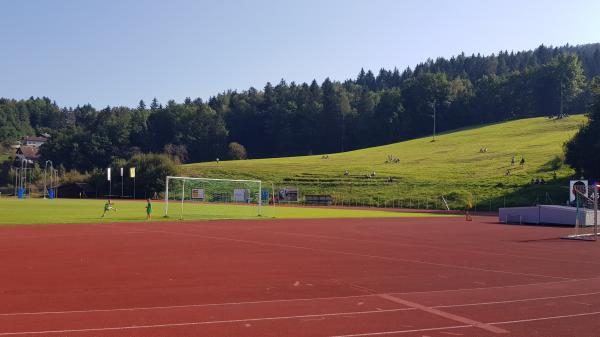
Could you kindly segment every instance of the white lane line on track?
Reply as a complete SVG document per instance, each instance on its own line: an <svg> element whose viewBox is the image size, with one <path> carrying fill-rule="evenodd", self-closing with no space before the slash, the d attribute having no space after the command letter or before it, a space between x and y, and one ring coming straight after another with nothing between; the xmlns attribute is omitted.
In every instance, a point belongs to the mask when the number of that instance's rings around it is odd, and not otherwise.
<svg viewBox="0 0 600 337"><path fill-rule="evenodd" d="M257 301L235 302L216 303L198 304L175 305L169 306L134 307L126 308L93 309L83 310L54 311L34 312L1 313L0 316L38 315L55 314L89 313L100 312L134 311L154 310L171 309L199 308L203 307L226 306L261 304L266 304L309 301L330 300L342 299L359 298L373 297L372 295L360 294L362 295L356 295L333 297L307 298L290 299L270 300Z"/></svg>
<svg viewBox="0 0 600 337"><path fill-rule="evenodd" d="M424 332L433 331L446 330L464 328L474 328L470 325L456 325L454 326L450 326L431 328L416 329L406 330L386 331L382 332L364 333L356 334L343 335L329 336L330 337L351 337L374 336L383 335L400 334L418 332Z"/></svg>
<svg viewBox="0 0 600 337"><path fill-rule="evenodd" d="M187 326L194 326L260 321L269 321L291 319L301 319L321 317L348 316L354 315L383 313L390 312L413 311L417 310L416 308L408 307L406 308L367 311L323 314L284 316L274 317L254 318L230 320L172 323L145 325L138 325L96 328L69 329L57 330L13 332L0 332L0 336L36 335L45 334L58 334L82 332L116 331L142 329L163 328ZM376 332L334 336L330 337L349 337L370 336L396 334L401 334L413 332L420 332L441 330L463 328L471 328L476 326L471 324L461 325L432 328ZM489 325L498 325L513 324L556 319L586 316L599 315L600 311L595 312L545 317L507 321L483 323Z"/></svg>
<svg viewBox="0 0 600 337"><path fill-rule="evenodd" d="M452 308L472 306L490 305L499 304L515 303L524 302L537 301L555 299L570 298L575 297L596 295L600 294L600 292L590 292L588 293L584 293L564 295L551 296L543 297L529 298L510 300L500 301L496 301L473 303L459 304L447 305L433 306L433 308Z"/></svg>
<svg viewBox="0 0 600 337"><path fill-rule="evenodd" d="M460 323L466 324L492 333L501 334L507 333L510 331L481 322L474 320L470 318L454 314L407 300L387 294L383 294L378 296L380 297L405 306L417 309L430 314Z"/></svg>
<svg viewBox="0 0 600 337"><path fill-rule="evenodd" d="M371 292L368 294L341 296L306 298L286 299L255 301L214 303L198 304L190 304L166 306L137 307L121 308L95 309L54 311L26 312L0 313L0 317L4 316L49 315L106 312L133 311L158 310L196 308L206 307L263 304L315 301L321 301L342 299L361 298L375 297L381 294L379 294ZM599 279L599 276L594 278L563 281L542 282L517 285L456 289L428 291L389 293L393 295L408 295L413 294L455 292L478 290L487 290L507 288L522 287L557 284L579 281L587 281ZM445 308L494 304L530 301L548 299L573 297L600 294L600 292L591 292L589 293L582 293L525 299L491 302L474 303L438 306L434 306L434 308Z"/></svg>
<svg viewBox="0 0 600 337"><path fill-rule="evenodd" d="M421 329L388 331L365 333L353 334L341 335L329 336L332 337L357 337L370 336L387 335L402 334L414 332L421 332L441 330L452 329L464 328L468 328L473 327L470 325L457 325L455 326ZM523 323L558 319L579 317L600 315L600 310L595 312L591 312L576 314L542 317L527 319L509 321L495 322L491 322L486 324L493 325L503 325Z"/></svg>
<svg viewBox="0 0 600 337"><path fill-rule="evenodd" d="M548 285L568 283L575 282L582 282L586 281L599 280L600 276L596 276L596 277L564 280L544 282L537 282L520 284L499 286L482 287L464 288L450 289L442 290L420 291L407 292L391 293L396 295L415 294L419 294L442 293L449 292L476 291L480 290L503 289L525 287L539 285Z"/></svg>
<svg viewBox="0 0 600 337"><path fill-rule="evenodd" d="M29 312L7 313L0 314L0 317L5 316L23 316L46 315L75 314L100 313L105 312L136 311L165 310L172 309L183 309L222 306L244 305L261 304L270 304L292 302L328 300L358 298L378 297L383 294L370 294L368 295L359 295L351 296L331 297L296 299L246 302L236 302L220 303L198 304L166 306L142 307L120 308L60 311ZM480 302L462 304L442 305L430 306L436 309L486 305L503 304L524 302L545 300L577 297L595 295L600 294L600 292L593 292L589 293L579 293L575 294L540 297L500 301ZM411 308L403 308L407 310L414 310Z"/></svg>
<svg viewBox="0 0 600 337"><path fill-rule="evenodd" d="M54 334L65 333L84 332L107 331L124 330L145 329L156 328L175 327L201 325L209 325L248 322L282 320L293 319L301 319L325 317L346 316L369 314L390 313L390 312L411 311L415 309L411 308L399 308L397 309L376 310L368 311L346 312L339 313L319 314L300 315L254 318L240 319L224 320L206 321L171 323L160 324L138 325L123 326L113 327L95 328L67 329L59 330L33 331L11 332L0 332L0 336L29 335L38 334Z"/></svg>
<svg viewBox="0 0 600 337"><path fill-rule="evenodd" d="M343 255L376 259L428 265L449 268L477 271L504 274L525 276L543 278L547 278L565 280L574 280L573 278L569 278L531 273L526 273L498 270L465 266L417 260L390 257L366 254L310 247L265 242L252 240L245 240L225 237L204 235L192 233L186 233L161 230L139 230L142 232L149 232L176 235L189 237L190 236L216 240L228 241L265 246L289 248Z"/></svg>

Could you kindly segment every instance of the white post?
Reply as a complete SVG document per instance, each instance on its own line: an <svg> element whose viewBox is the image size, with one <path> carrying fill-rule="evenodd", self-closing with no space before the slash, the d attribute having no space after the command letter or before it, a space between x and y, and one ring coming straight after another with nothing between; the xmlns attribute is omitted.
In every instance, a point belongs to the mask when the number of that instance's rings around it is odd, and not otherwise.
<svg viewBox="0 0 600 337"><path fill-rule="evenodd" d="M185 195L185 178L182 183L182 192L181 203L181 207L180 220L184 219L183 218L184 201Z"/></svg>
<svg viewBox="0 0 600 337"><path fill-rule="evenodd" d="M272 187L272 198L273 206L275 206L275 193L274 186L273 182L271 183Z"/></svg>
<svg viewBox="0 0 600 337"><path fill-rule="evenodd" d="M165 217L169 216L168 215L168 202L169 184L169 176L167 176L166 179L165 196ZM135 196L134 194L134 198L135 200Z"/></svg>
<svg viewBox="0 0 600 337"><path fill-rule="evenodd" d="M258 200L258 214L260 217L261 213L262 197L262 182L259 182Z"/></svg>

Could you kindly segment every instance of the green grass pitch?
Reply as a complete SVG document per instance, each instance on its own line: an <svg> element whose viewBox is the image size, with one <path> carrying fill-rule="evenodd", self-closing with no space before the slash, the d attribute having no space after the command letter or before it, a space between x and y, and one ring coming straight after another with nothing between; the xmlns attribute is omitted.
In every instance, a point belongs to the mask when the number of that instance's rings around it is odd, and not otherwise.
<svg viewBox="0 0 600 337"><path fill-rule="evenodd" d="M146 203L142 201L128 201L114 200L117 211L107 213L106 218L101 218L103 210L104 200L86 200L58 199L54 200L2 198L0 202L0 225L37 224L84 223L94 223L132 221L145 221L146 216L145 209ZM240 219L297 218L339 218L404 217L436 216L431 214L390 212L378 210L363 210L324 208L314 208L271 206L263 206L261 217L256 217L256 206L216 204L189 204L185 204L184 220ZM170 218L164 218L164 204L160 202L153 202L153 221L178 220L180 213L181 205L176 202L169 202Z"/></svg>

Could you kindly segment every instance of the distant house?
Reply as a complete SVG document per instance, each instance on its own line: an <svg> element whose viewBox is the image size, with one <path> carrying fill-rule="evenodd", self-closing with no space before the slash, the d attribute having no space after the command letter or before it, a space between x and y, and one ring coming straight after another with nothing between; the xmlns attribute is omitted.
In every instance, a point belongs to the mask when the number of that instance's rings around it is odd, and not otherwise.
<svg viewBox="0 0 600 337"><path fill-rule="evenodd" d="M48 138L43 136L25 136L21 141L21 145L24 146L40 147L43 144L48 140Z"/></svg>
<svg viewBox="0 0 600 337"><path fill-rule="evenodd" d="M39 148L35 146L22 146L16 150L16 155L15 153L16 161L18 162L25 161L30 164L34 164L33 163L38 161L39 159Z"/></svg>

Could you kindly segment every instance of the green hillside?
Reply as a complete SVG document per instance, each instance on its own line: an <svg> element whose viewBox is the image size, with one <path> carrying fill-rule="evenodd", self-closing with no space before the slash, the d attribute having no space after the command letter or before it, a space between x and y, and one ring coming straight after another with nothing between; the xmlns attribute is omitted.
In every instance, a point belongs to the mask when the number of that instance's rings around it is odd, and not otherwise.
<svg viewBox="0 0 600 337"><path fill-rule="evenodd" d="M188 176L247 179L256 177L269 185L272 181L276 187L299 187L302 194L329 194L335 197L336 203L413 207L442 207L440 200L443 195L453 208L463 208L467 200L472 200L480 210L495 209L504 205L526 205L541 202L562 204L566 200L568 191L567 182L574 172L562 163L563 143L572 136L585 120L583 114L558 120L543 118L534 118L507 122L452 132L438 136L436 142L431 142L431 137L422 138L388 145L336 154L310 156L236 161L227 161L182 165L182 174ZM543 185L530 184L532 178L543 178L547 183ZM386 163L388 156L399 159L399 163ZM525 160L525 166L518 165L522 156ZM515 165L510 165L513 154L516 159ZM374 171L376 177L366 177ZM480 148L487 148L487 152L481 153Z"/></svg>

